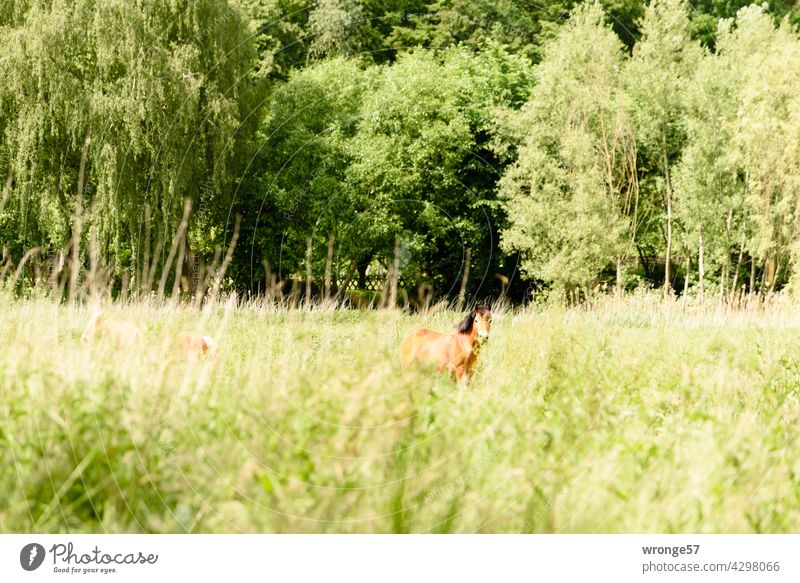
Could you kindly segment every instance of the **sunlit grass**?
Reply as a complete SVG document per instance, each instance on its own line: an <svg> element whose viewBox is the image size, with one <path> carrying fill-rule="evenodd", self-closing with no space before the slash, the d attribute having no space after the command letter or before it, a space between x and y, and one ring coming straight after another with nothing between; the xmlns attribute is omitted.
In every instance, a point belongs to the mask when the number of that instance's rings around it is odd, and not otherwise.
<svg viewBox="0 0 800 583"><path fill-rule="evenodd" d="M106 308L119 317L139 322L147 338L138 348L120 351L102 341L88 346L79 340L90 310L58 306L46 300L4 302L0 315L0 532L792 532L800 527L800 311L783 299L737 312L712 303L663 302L653 296L604 300L590 308L541 307L495 314L491 342L482 350L475 378L465 391L427 369L401 373L396 350L405 333L422 326L447 331L462 315L448 310L428 317L391 311L279 311L254 306L201 311L141 304ZM220 343L219 357L187 363L174 350L174 338L181 330L208 333Z"/></svg>

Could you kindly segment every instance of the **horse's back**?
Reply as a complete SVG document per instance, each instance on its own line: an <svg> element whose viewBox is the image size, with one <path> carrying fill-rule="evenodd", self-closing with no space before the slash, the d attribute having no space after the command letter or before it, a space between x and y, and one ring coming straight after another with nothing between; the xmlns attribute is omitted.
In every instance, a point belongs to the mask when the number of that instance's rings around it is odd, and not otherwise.
<svg viewBox="0 0 800 583"><path fill-rule="evenodd" d="M403 342L400 349L401 363L403 367L407 366L412 361L423 353L425 348L429 343L438 339L446 335L427 329L419 329L407 336Z"/></svg>

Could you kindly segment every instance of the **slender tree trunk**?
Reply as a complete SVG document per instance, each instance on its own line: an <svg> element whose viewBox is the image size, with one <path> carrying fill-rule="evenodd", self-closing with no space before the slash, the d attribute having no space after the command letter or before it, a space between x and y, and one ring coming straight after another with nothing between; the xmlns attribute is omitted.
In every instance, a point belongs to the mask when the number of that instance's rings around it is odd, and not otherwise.
<svg viewBox="0 0 800 583"><path fill-rule="evenodd" d="M217 301L220 293L223 278L232 260L233 256L238 240L240 232L241 215L237 214L235 218L233 233L221 265L214 275L213 285L210 300L212 303ZM214 262L216 264L218 258L216 255Z"/></svg>
<svg viewBox="0 0 800 583"><path fill-rule="evenodd" d="M180 291L181 281L182 276L186 245L186 237L184 232L180 241L175 273L171 296L176 299Z"/></svg>
<svg viewBox="0 0 800 583"><path fill-rule="evenodd" d="M164 242L163 235L159 233L155 251L152 255L152 259L148 268L148 277L145 285L146 293L148 294L152 291L154 283L156 271L156 264L163 248Z"/></svg>
<svg viewBox="0 0 800 583"><path fill-rule="evenodd" d="M724 301L727 294L727 290L726 289L727 285L727 281L729 274L729 261L726 260L723 264L722 269L720 280L720 302Z"/></svg>
<svg viewBox="0 0 800 583"><path fill-rule="evenodd" d="M307 306L310 306L311 299L312 283L313 272L312 271L312 263L313 241L311 236L307 237L306 262L306 274L305 297L305 302Z"/></svg>
<svg viewBox="0 0 800 583"><path fill-rule="evenodd" d="M776 254L775 258L773 260L773 273L771 279L769 289L770 294L775 290L777 282L781 269L781 260L780 256Z"/></svg>
<svg viewBox="0 0 800 583"><path fill-rule="evenodd" d="M466 248L465 261L465 265L462 277L458 300L458 310L460 311L463 309L466 297L466 289L470 273L471 257L471 247Z"/></svg>
<svg viewBox="0 0 800 583"><path fill-rule="evenodd" d="M755 258L750 254L750 276L748 292L751 294L754 292L756 275L756 265Z"/></svg>
<svg viewBox="0 0 800 583"><path fill-rule="evenodd" d="M394 250L394 255L391 272L391 283L389 293L389 299L388 304L391 308L396 306L399 280L400 258L400 239L399 235L396 235Z"/></svg>
<svg viewBox="0 0 800 583"><path fill-rule="evenodd" d="M745 242L743 235L740 245L739 254L733 279L732 287L731 292L731 304L735 298L737 290L739 271L741 267L742 261L743 251Z"/></svg>
<svg viewBox="0 0 800 583"><path fill-rule="evenodd" d="M725 256L725 260L723 266L720 284L720 299L722 302L726 298L729 273L731 266L731 261L730 252L728 251ZM730 242L731 238L732 210L729 210L726 220L726 240Z"/></svg>
<svg viewBox="0 0 800 583"><path fill-rule="evenodd" d="M334 298L335 301L339 299L342 294L346 293L347 290L354 276L358 270L358 260L354 259L351 263L351 265L342 282L337 288Z"/></svg>
<svg viewBox="0 0 800 583"><path fill-rule="evenodd" d="M144 206L145 233L144 240L144 252L143 263L141 269L141 280L138 282L140 291L145 295L149 294L150 291L148 282L151 282L149 273L150 267L150 249L151 227L151 211L149 203L146 202Z"/></svg>
<svg viewBox="0 0 800 583"><path fill-rule="evenodd" d="M699 237L698 265L698 270L699 284L700 296L702 300L704 293L704 245L702 232L701 230Z"/></svg>
<svg viewBox="0 0 800 583"><path fill-rule="evenodd" d="M89 272L87 280L88 288L92 304L94 304L97 298L99 285L98 278L99 267L97 225L95 224L90 226L89 233Z"/></svg>
<svg viewBox="0 0 800 583"><path fill-rule="evenodd" d="M383 281L381 285L381 290L380 297L378 305L380 308L384 308L388 306L388 300L390 293L392 278L393 273L392 272L391 263L386 269L386 276Z"/></svg>
<svg viewBox="0 0 800 583"><path fill-rule="evenodd" d="M186 255L187 261L186 260L187 269L187 280L186 293L189 298L193 297L197 282L198 272L197 258L188 243L188 236L186 241L187 249Z"/></svg>
<svg viewBox="0 0 800 583"><path fill-rule="evenodd" d="M667 152L666 133L662 130L662 152L664 168L665 187L667 218L667 234L665 262L664 291L664 297L667 298L671 292L671 262L672 240L673 223L672 210L672 189Z"/></svg>
<svg viewBox="0 0 800 583"><path fill-rule="evenodd" d="M770 253L765 261L764 274L762 281L762 286L765 291L771 291L774 284L775 275L776 271L775 266L775 260L774 256Z"/></svg>
<svg viewBox="0 0 800 583"><path fill-rule="evenodd" d="M122 304L126 304L128 300L129 294L129 274L127 271L123 271L121 277L121 288L120 295Z"/></svg>
<svg viewBox="0 0 800 583"><path fill-rule="evenodd" d="M691 253L687 251L686 263L685 272L684 282L683 297L686 298L687 296L689 284L690 275L691 257Z"/></svg>
<svg viewBox="0 0 800 583"><path fill-rule="evenodd" d="M372 256L368 256L363 258L359 262L357 267L358 273L357 285L358 289L363 290L366 288L366 284L367 272L369 265L372 260Z"/></svg>
<svg viewBox="0 0 800 583"><path fill-rule="evenodd" d="M90 114L87 124L81 155L78 173L75 213L73 232L72 258L70 274L70 301L73 303L77 301L77 294L80 266L80 243L82 231L83 198L83 194L85 182L85 174L89 148L91 143L92 129L92 118Z"/></svg>
<svg viewBox="0 0 800 583"><path fill-rule="evenodd" d="M185 235L188 226L189 216L191 211L192 205L191 199L186 198L184 202L184 209L182 219L177 231L173 239L170 250L168 254L167 259L164 265L159 283L158 294L159 299L163 298L169 273L174 259L181 241ZM180 265L176 269L176 278L180 278Z"/></svg>
<svg viewBox="0 0 800 583"><path fill-rule="evenodd" d="M332 230L329 233L324 279L324 296L326 300L330 299L332 291L332 267L334 247L334 234Z"/></svg>
<svg viewBox="0 0 800 583"><path fill-rule="evenodd" d="M668 192L667 197L667 239L665 259L664 292L664 297L666 298L670 295L671 287L671 259L672 237L672 217L671 198Z"/></svg>
<svg viewBox="0 0 800 583"><path fill-rule="evenodd" d="M652 280L652 275L649 264L640 246L638 244L636 247L639 257L640 262L644 271L646 279Z"/></svg>
<svg viewBox="0 0 800 583"><path fill-rule="evenodd" d="M620 296L622 292L622 256L617 257L616 264L615 287L615 293Z"/></svg>

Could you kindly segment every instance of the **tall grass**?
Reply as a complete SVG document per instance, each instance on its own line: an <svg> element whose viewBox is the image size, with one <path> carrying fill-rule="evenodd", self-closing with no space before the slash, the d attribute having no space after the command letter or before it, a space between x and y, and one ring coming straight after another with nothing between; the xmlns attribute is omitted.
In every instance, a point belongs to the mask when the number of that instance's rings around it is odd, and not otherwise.
<svg viewBox="0 0 800 583"><path fill-rule="evenodd" d="M118 317L138 322L147 331L144 345L121 352L108 342L82 343L79 336L90 314L87 308L58 306L44 299L3 302L0 320L0 532L791 532L800 528L800 310L781 298L740 311L711 303L663 302L650 296L602 300L589 307L568 308L552 305L495 314L491 342L482 350L475 378L465 391L428 369L400 372L396 350L404 334L420 326L448 330L462 315L451 311L411 316L394 311L276 310L261 305L221 306L203 312L166 305L134 304L107 308ZM219 356L190 363L174 351L175 335L184 330L214 335L220 345Z"/></svg>

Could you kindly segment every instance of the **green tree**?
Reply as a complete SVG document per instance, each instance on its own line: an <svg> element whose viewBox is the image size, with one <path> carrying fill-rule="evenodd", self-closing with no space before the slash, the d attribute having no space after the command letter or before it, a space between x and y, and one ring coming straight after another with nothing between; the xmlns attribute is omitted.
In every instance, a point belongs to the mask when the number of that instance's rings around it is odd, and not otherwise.
<svg viewBox="0 0 800 583"><path fill-rule="evenodd" d="M352 157L349 144L358 127L360 110L365 90L370 87L370 76L353 59L337 58L324 61L293 73L287 83L279 86L271 97L261 135L261 147L254 163L253 178L256 188L245 201L245 215L252 219L245 222L246 240L250 241L250 248L262 254L254 263L260 263L265 259L271 266L280 263L283 278L300 274L307 259L307 247L310 240L312 247L311 259L328 256L316 250L331 240L337 245L336 257L353 255L347 244L359 238L347 229L357 211L355 196L346 178ZM319 265L312 265L312 273L320 273Z"/></svg>
<svg viewBox="0 0 800 583"><path fill-rule="evenodd" d="M786 276L800 249L797 243L799 234L797 194L800 190L800 168L797 163L800 146L800 81L796 74L800 61L800 41L795 30L786 21L776 29L770 17L760 8L753 6L739 10L734 27L731 21L722 24L718 44L720 53L741 63L742 88L737 117L738 125L734 143L734 154L745 181L745 203L756 238L752 250L757 257L764 261L764 284L767 289L773 289L782 273Z"/></svg>
<svg viewBox="0 0 800 583"><path fill-rule="evenodd" d="M11 106L4 103L5 139L14 179L11 195L23 246L71 247L70 288L75 294L86 242L98 260L112 261L118 271L129 270L144 291L156 268L171 269L163 260L182 213L184 198L199 199L198 184L208 183L209 191L222 192L231 181L230 161L234 158L233 138L251 109L248 77L253 55L240 13L222 0L206 0L165 5L56 0L33 5L7 34L0 69L6 92L17 96ZM158 239L162 244L160 257L152 256Z"/></svg>
<svg viewBox="0 0 800 583"><path fill-rule="evenodd" d="M624 55L620 41L605 23L602 7L595 3L576 8L567 24L553 41L544 46L544 57L535 72L536 81L530 100L518 115L512 116L506 127L514 141L521 144L516 162L508 168L500 182L500 196L504 201L510 225L503 233L502 246L506 251L521 251L525 272L561 288L593 285L607 267L616 266L616 281L621 286L624 259L631 251L636 225L636 151L625 96L621 89L621 74Z"/></svg>
<svg viewBox="0 0 800 583"><path fill-rule="evenodd" d="M716 280L722 273L729 260L731 248L748 236L744 203L744 185L734 153L738 106L741 88L741 79L738 63L725 54L708 53L703 56L691 81L685 86L683 123L686 131L686 143L675 171L675 215L678 222L683 225L683 240L691 255L697 258L697 269L700 294L704 293L709 274Z"/></svg>
<svg viewBox="0 0 800 583"><path fill-rule="evenodd" d="M635 123L640 155L649 157L652 164L660 172L660 180L642 183L656 188L663 205L665 249L665 269L663 287L665 296L671 293L674 232L673 208L674 198L672 172L685 140L682 127L683 97L701 53L698 45L692 41L686 0L654 0L647 8L641 25L642 37L635 47L624 74L627 90L630 96L631 116Z"/></svg>
<svg viewBox="0 0 800 583"><path fill-rule="evenodd" d="M360 47L358 31L362 24L364 16L361 3L356 0L319 0L312 10L309 16L309 30L313 37L310 50L311 54L318 57L323 56L350 55L356 52Z"/></svg>

